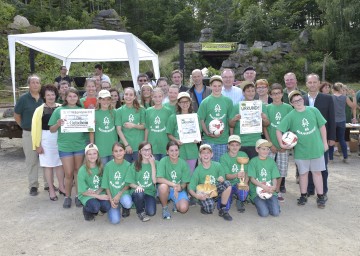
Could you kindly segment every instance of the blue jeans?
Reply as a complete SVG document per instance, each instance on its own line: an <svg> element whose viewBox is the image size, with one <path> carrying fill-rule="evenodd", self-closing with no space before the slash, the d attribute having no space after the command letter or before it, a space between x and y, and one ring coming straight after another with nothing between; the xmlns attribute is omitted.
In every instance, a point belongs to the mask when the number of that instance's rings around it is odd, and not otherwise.
<svg viewBox="0 0 360 256"><path fill-rule="evenodd" d="M132 195L132 199L136 207L136 210L137 214L144 212L149 216L154 216L156 213L156 201L155 197L148 195L143 192L137 193L138 192L134 192Z"/></svg>
<svg viewBox="0 0 360 256"><path fill-rule="evenodd" d="M108 156L104 157L101 157L101 160L104 167L109 161L111 161L113 158L113 156Z"/></svg>
<svg viewBox="0 0 360 256"><path fill-rule="evenodd" d="M113 208L111 207L108 212L108 218L110 223L112 224L116 224L120 223L121 215L120 211L121 205L123 208L130 209L132 205L132 200L130 195L128 194L124 194L120 197L120 201L117 208Z"/></svg>
<svg viewBox="0 0 360 256"><path fill-rule="evenodd" d="M279 216L280 212L280 207L277 196L273 195L270 199L266 199L266 200L261 199L257 196L255 197L253 201L254 201L258 214L261 217L267 217L269 214L273 216Z"/></svg>
<svg viewBox="0 0 360 256"><path fill-rule="evenodd" d="M95 198L92 198L87 201L84 207L84 212L92 214L96 214L100 211L104 213L108 212L110 210L111 206L109 201L107 200L99 200Z"/></svg>
<svg viewBox="0 0 360 256"><path fill-rule="evenodd" d="M346 122L344 121L342 122L336 122L336 136L341 147L342 152L344 159L346 159L348 158L346 141L345 140ZM329 159L333 161L334 146L329 146Z"/></svg>
<svg viewBox="0 0 360 256"><path fill-rule="evenodd" d="M131 154L125 154L125 155L124 159L130 163L131 163L135 162L138 158L138 151L133 151L133 153Z"/></svg>

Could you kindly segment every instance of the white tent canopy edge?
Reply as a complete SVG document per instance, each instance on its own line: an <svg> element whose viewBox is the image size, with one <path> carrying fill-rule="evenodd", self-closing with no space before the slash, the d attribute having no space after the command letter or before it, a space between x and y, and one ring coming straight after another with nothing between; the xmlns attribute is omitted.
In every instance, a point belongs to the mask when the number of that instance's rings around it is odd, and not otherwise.
<svg viewBox="0 0 360 256"><path fill-rule="evenodd" d="M18 43L35 50L62 60L63 64L69 71L72 62L97 62L128 61L129 63L133 83L136 91L138 91L137 76L139 73L139 61L151 60L152 62L155 78L160 77L158 56L142 41L131 33L105 30L91 29L81 29L77 30L72 30L11 35L8 36L9 52L13 93L14 99L14 104L16 103L15 86L15 59L16 43Z"/></svg>

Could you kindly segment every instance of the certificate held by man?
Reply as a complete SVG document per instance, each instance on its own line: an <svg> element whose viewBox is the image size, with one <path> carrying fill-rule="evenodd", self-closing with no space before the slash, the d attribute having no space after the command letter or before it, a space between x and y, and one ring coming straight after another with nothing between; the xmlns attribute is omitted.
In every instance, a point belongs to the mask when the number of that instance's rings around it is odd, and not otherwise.
<svg viewBox="0 0 360 256"><path fill-rule="evenodd" d="M64 123L61 127L61 132L64 133L85 132L91 132L95 131L95 110L93 109L64 109L62 110L61 111L61 118L64 122Z"/></svg>
<svg viewBox="0 0 360 256"><path fill-rule="evenodd" d="M241 117L240 122L240 134L262 133L262 120L261 116L262 110L262 102L259 100L255 100L253 101L242 101L239 105L239 112Z"/></svg>

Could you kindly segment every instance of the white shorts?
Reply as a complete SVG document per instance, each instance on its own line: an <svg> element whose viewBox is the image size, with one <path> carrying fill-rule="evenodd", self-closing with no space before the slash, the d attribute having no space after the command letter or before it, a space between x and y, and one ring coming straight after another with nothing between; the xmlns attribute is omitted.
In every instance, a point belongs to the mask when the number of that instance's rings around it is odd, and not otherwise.
<svg viewBox="0 0 360 256"><path fill-rule="evenodd" d="M295 159L295 162L296 164L300 175L304 174L309 171L314 172L320 172L325 170L325 161L324 156L321 156L320 158L304 160L299 159Z"/></svg>

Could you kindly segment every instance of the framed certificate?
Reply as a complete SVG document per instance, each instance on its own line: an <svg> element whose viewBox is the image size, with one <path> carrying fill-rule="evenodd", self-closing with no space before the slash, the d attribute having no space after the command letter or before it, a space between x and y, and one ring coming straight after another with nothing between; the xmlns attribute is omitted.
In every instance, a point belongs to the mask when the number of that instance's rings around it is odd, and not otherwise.
<svg viewBox="0 0 360 256"><path fill-rule="evenodd" d="M177 121L179 138L182 143L194 143L195 140L199 142L201 141L200 127L199 126L198 115L195 113L191 114L188 114L176 115Z"/></svg>
<svg viewBox="0 0 360 256"><path fill-rule="evenodd" d="M239 112L241 116L240 123L240 134L262 133L262 120L261 116L262 110L262 102L259 100L255 100L253 101L241 101L239 105Z"/></svg>
<svg viewBox="0 0 360 256"><path fill-rule="evenodd" d="M62 109L61 112L61 117L64 121L64 125L61 126L61 132L64 133L85 132L94 132L95 130L95 110L93 109Z"/></svg>

